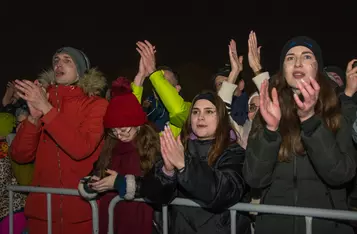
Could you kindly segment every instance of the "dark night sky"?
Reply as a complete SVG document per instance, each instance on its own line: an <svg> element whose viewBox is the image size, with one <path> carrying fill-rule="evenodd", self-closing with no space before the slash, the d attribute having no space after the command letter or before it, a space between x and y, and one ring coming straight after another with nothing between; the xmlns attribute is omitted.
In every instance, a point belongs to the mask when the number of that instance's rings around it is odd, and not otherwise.
<svg viewBox="0 0 357 234"><path fill-rule="evenodd" d="M281 48L288 39L294 36L305 35L314 38L322 47L325 65L340 65L344 70L348 61L357 55L357 36L352 1L326 6L318 6L304 5L296 1L290 2L264 1L263 5L252 1L241 3L237 1L232 5L227 3L214 6L202 1L196 1L187 5L173 5L161 4L158 9L149 2L143 3L132 1L133 6L124 5L118 6L101 4L83 6L63 4L59 2L53 2L54 6L44 5L35 6L32 2L16 6L17 2L6 4L3 10L5 14L2 23L2 70L1 87L5 87L6 81L19 78L35 79L37 74L51 65L52 54L61 46L72 46L83 50L91 60L92 65L97 66L111 80L122 74L131 78L135 75L139 58L135 48L135 41L147 39L157 46L157 63L171 66L180 73L182 82L184 96L189 99L202 88L211 88L210 76L228 60L227 46L230 38L236 39L239 53L246 56L248 32L253 29L257 32L258 42L263 46L262 53L263 65L272 73L277 70ZM250 67L245 63L245 79L250 80ZM320 7L327 7L324 11Z"/></svg>

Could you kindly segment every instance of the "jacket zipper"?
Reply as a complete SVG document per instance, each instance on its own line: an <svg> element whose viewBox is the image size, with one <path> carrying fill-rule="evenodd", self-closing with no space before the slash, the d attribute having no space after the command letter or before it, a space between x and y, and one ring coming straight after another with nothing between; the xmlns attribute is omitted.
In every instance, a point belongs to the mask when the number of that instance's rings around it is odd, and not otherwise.
<svg viewBox="0 0 357 234"><path fill-rule="evenodd" d="M63 187L62 177L61 164L60 156L60 152L58 144L56 144L57 152L57 158L59 173L59 180L61 188ZM63 195L60 195L60 233L63 234ZM56 85L56 94L55 92L56 97L57 111L60 112L60 105L58 95L58 85Z"/></svg>
<svg viewBox="0 0 357 234"><path fill-rule="evenodd" d="M294 207L298 206L297 205L298 197L297 178L297 168L296 155L293 155L294 158L293 163L293 178L294 194ZM293 219L293 224L294 232L292 233L296 233L296 218L298 217L294 216Z"/></svg>

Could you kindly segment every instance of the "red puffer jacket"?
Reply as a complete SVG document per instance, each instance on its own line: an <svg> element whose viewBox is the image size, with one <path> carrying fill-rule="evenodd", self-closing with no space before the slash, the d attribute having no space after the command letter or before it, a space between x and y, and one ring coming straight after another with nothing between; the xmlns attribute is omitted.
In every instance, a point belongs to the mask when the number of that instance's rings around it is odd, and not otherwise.
<svg viewBox="0 0 357 234"><path fill-rule="evenodd" d="M81 178L87 175L92 169L93 163L98 159L101 149L104 130L103 127L103 117L105 114L108 102L104 99L92 94L97 94L106 86L105 78L99 73L92 69L85 77L81 78L77 86L52 85L48 87L49 100L53 107L50 112L41 118L39 128L27 121L24 121L11 146L12 158L19 163L27 163L35 160L35 169L32 184L33 186L76 189ZM91 219L91 209L89 203L75 196L52 195L52 218L54 222L76 223ZM46 194L35 193L31 193L28 198L26 203L25 212L28 217L47 221Z"/></svg>

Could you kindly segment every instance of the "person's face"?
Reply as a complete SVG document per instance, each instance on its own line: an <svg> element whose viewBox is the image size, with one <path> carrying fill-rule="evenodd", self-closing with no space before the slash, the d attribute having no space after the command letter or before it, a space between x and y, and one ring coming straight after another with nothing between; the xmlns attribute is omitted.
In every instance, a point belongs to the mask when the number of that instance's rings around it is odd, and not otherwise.
<svg viewBox="0 0 357 234"><path fill-rule="evenodd" d="M214 139L218 123L217 111L215 106L210 101L203 99L196 101L192 109L191 116L191 125L193 133L198 137L196 138L203 140L210 139Z"/></svg>
<svg viewBox="0 0 357 234"><path fill-rule="evenodd" d="M118 139L123 142L129 142L133 140L137 134L137 133L139 129L138 127L124 127L120 128L113 128L112 131L114 135Z"/></svg>
<svg viewBox="0 0 357 234"><path fill-rule="evenodd" d="M315 56L309 48L302 46L297 46L290 49L287 53L284 60L284 75L287 82L289 86L296 89L297 87L297 83L303 81L309 84L311 78L315 79L317 74L318 66Z"/></svg>
<svg viewBox="0 0 357 234"><path fill-rule="evenodd" d="M219 91L222 85L223 81L227 81L228 79L229 78L221 75L220 75L216 77L215 80L215 87L217 92Z"/></svg>
<svg viewBox="0 0 357 234"><path fill-rule="evenodd" d="M260 103L259 100L259 96L254 96L251 100L249 104L248 115L249 120L251 120L252 121L256 115L257 111L258 113Z"/></svg>
<svg viewBox="0 0 357 234"><path fill-rule="evenodd" d="M168 70L164 70L164 76L167 81L174 87L176 88L177 92L180 92L181 88L180 84L179 86L177 80L174 73Z"/></svg>
<svg viewBox="0 0 357 234"><path fill-rule="evenodd" d="M78 75L77 70L75 63L71 57L67 54L63 53L59 54L57 54L54 59L53 64L55 75L56 82L60 84L69 84L77 80Z"/></svg>
<svg viewBox="0 0 357 234"><path fill-rule="evenodd" d="M339 87L340 85L340 87L344 85L344 84L341 78L337 73L333 72L327 72L330 73L328 74L332 76L334 80L337 84Z"/></svg>

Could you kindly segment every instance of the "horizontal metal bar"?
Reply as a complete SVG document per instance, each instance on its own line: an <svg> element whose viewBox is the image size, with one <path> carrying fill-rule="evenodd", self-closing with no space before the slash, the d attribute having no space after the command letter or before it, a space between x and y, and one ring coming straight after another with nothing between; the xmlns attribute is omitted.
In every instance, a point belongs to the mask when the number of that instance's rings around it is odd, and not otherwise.
<svg viewBox="0 0 357 234"><path fill-rule="evenodd" d="M289 215L304 216L322 218L328 219L349 220L357 220L357 212L341 210L324 209L314 208L295 207L289 206L266 205L262 204L236 203L237 204L229 208L229 210L233 210L250 212L254 212L276 214ZM175 205L195 207L201 207L200 205L193 201L187 199L177 198L168 205ZM135 201L142 202L148 202L142 199L135 199ZM118 202L124 199L119 198Z"/></svg>
<svg viewBox="0 0 357 234"><path fill-rule="evenodd" d="M239 203L230 208L230 210L249 211L262 213L281 214L288 215L303 216L307 216L317 218L333 219L344 220L357 220L357 212L355 212L344 210L323 209L317 208L294 207L290 206L277 206L273 205L255 204Z"/></svg>
<svg viewBox="0 0 357 234"><path fill-rule="evenodd" d="M62 195L79 196L79 193L77 189L73 189L57 188L42 187L28 186L16 186L10 185L12 186L8 186L8 190L16 192L20 192L45 193L55 194Z"/></svg>
<svg viewBox="0 0 357 234"><path fill-rule="evenodd" d="M269 213L273 214L292 215L314 217L331 219L348 220L357 220L357 212L338 210L327 209L311 208L298 207L282 206L269 205L257 204L239 203L228 209L230 210L245 211L250 212ZM78 196L79 194L77 190L75 189L49 188L40 187L24 186L8 186L9 191L24 192L47 193L55 194L68 195ZM170 205L177 205L195 207L200 207L200 205L190 200L180 198L176 198L175 200L170 203ZM135 199L135 201L142 202L148 202L142 199ZM118 202L123 199L119 198Z"/></svg>

